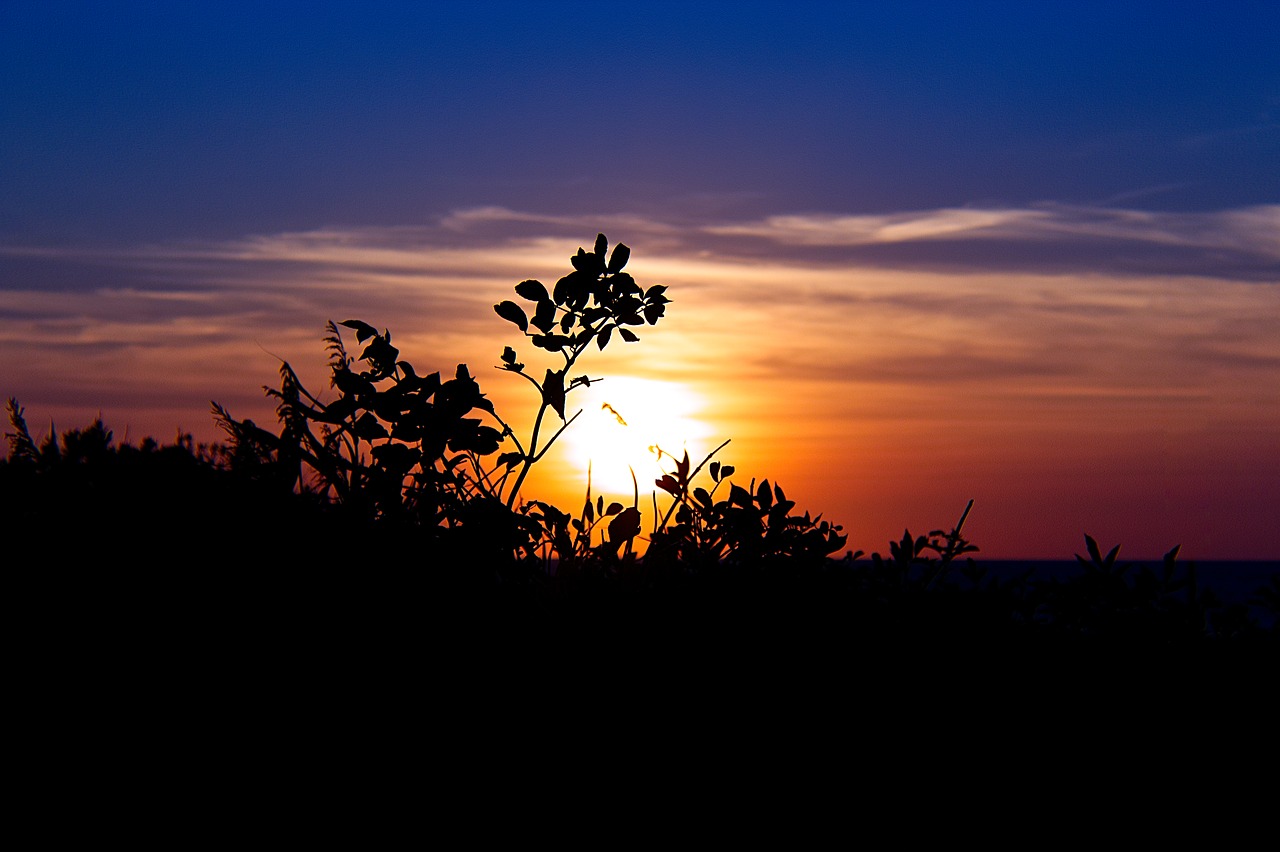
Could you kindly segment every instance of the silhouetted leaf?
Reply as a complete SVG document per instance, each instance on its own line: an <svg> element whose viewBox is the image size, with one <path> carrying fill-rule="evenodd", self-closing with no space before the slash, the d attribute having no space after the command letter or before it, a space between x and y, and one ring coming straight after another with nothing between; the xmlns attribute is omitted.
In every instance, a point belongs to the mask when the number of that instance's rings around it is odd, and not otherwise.
<svg viewBox="0 0 1280 852"><path fill-rule="evenodd" d="M552 408L563 421L565 418L565 405L564 372L552 372L548 367L543 383L543 401Z"/></svg>
<svg viewBox="0 0 1280 852"><path fill-rule="evenodd" d="M372 455L375 461L382 467L395 475L402 476L406 473L419 461L421 454L419 450L397 443L386 443L373 448Z"/></svg>
<svg viewBox="0 0 1280 852"><path fill-rule="evenodd" d="M752 507L752 499L750 493L740 486L734 485L730 489L729 503L733 505L748 509Z"/></svg>
<svg viewBox="0 0 1280 852"><path fill-rule="evenodd" d="M641 515L635 507L627 507L612 519L608 526L609 539L611 543L619 544L632 539L641 532Z"/></svg>
<svg viewBox="0 0 1280 852"><path fill-rule="evenodd" d="M523 333L527 331L529 323L525 312L517 305L513 301L506 300L494 306L495 312L504 319L517 325Z"/></svg>
<svg viewBox="0 0 1280 852"><path fill-rule="evenodd" d="M567 314L560 320L560 326L562 333L568 334L574 323L576 318L573 314Z"/></svg>
<svg viewBox="0 0 1280 852"><path fill-rule="evenodd" d="M357 342L362 343L368 338L376 336L377 332L373 327L362 321L358 320L349 320L338 323L345 327L350 328L356 331Z"/></svg>
<svg viewBox="0 0 1280 852"><path fill-rule="evenodd" d="M610 284L614 293L619 297L633 297L642 295L643 291L629 273L621 272L614 275L610 278Z"/></svg>
<svg viewBox="0 0 1280 852"><path fill-rule="evenodd" d="M617 514L623 510L622 504L615 502L611 502L604 512L604 516L612 516Z"/></svg>
<svg viewBox="0 0 1280 852"><path fill-rule="evenodd" d="M544 299L539 301L536 307L534 317L531 322L532 325L544 333L550 333L555 324L556 306L550 299Z"/></svg>
<svg viewBox="0 0 1280 852"><path fill-rule="evenodd" d="M599 349L603 350L610 340L612 329L614 327L606 325L600 329L597 335L597 344Z"/></svg>
<svg viewBox="0 0 1280 852"><path fill-rule="evenodd" d="M303 409L305 415L319 421L334 424L341 423L348 417L355 413L358 407L356 400L351 396L343 396L319 411L313 411L309 409Z"/></svg>
<svg viewBox="0 0 1280 852"><path fill-rule="evenodd" d="M357 397L363 397L375 393L374 385L368 380L357 375L344 367L333 371L332 382L342 394Z"/></svg>
<svg viewBox="0 0 1280 852"><path fill-rule="evenodd" d="M524 460L523 454L514 451L512 452L504 453L499 456L496 463L501 466L505 466L508 470Z"/></svg>
<svg viewBox="0 0 1280 852"><path fill-rule="evenodd" d="M625 244L619 243L615 247L609 259L607 270L612 273L618 273L623 269L629 260L630 250Z"/></svg>
<svg viewBox="0 0 1280 852"><path fill-rule="evenodd" d="M575 256L571 257L571 263L577 271L590 274L593 277L605 271L605 263L603 257L594 253L589 253L580 248Z"/></svg>
<svg viewBox="0 0 1280 852"><path fill-rule="evenodd" d="M515 287L515 292L527 300L535 302L550 298L546 288L540 281L531 279L520 282Z"/></svg>
<svg viewBox="0 0 1280 852"><path fill-rule="evenodd" d="M597 256L602 257L606 255L608 248L608 242L606 236L602 233L597 235L594 247L594 252Z"/></svg>
<svg viewBox="0 0 1280 852"><path fill-rule="evenodd" d="M714 461L709 464L709 472L711 477L714 482L720 482L720 470L721 466L719 462Z"/></svg>
<svg viewBox="0 0 1280 852"><path fill-rule="evenodd" d="M556 352L570 345L571 341L569 337L561 335L545 334L547 335L535 335L531 337L532 343L536 346L552 352Z"/></svg>
<svg viewBox="0 0 1280 852"><path fill-rule="evenodd" d="M555 303L577 311L584 308L590 295L592 286L596 283L596 275L589 272L575 271L560 279L555 286L553 297Z"/></svg>
<svg viewBox="0 0 1280 852"><path fill-rule="evenodd" d="M639 340L638 336L629 330L628 329L619 327L618 332L625 341L630 342L636 342Z"/></svg>
<svg viewBox="0 0 1280 852"><path fill-rule="evenodd" d="M368 441L389 437L386 430L371 412L367 412L358 418L354 426L354 432L358 437Z"/></svg>
<svg viewBox="0 0 1280 852"><path fill-rule="evenodd" d="M1085 537L1088 552L1095 565L1101 565L1103 561L1101 555L1100 550L1095 540L1086 533Z"/></svg>

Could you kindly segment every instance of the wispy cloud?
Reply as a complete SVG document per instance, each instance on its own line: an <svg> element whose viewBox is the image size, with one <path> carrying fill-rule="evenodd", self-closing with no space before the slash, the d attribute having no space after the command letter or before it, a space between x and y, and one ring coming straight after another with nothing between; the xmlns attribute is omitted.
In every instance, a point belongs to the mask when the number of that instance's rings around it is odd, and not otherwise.
<svg viewBox="0 0 1280 852"><path fill-rule="evenodd" d="M997 253L1007 251L1010 244L1051 245L1071 249L1076 267L1126 272L1133 268L1114 264L1117 247L1139 252L1183 250L1174 258L1180 265L1192 261L1192 272L1233 276L1246 266L1253 278L1270 274L1280 281L1280 204L1204 213L1180 213L1044 204L1022 209L946 209L884 215L841 216L825 214L772 216L756 221L709 225L702 230L712 235L766 241L781 246L811 248L855 248L910 244L920 248L933 243L933 253L917 253L918 258L945 259L947 244L989 244L987 255L952 252L953 266L973 268L986 262L1003 267ZM901 253L876 257L897 259L901 266L911 266L912 256ZM1035 257L1028 257L1024 264L1034 267Z"/></svg>

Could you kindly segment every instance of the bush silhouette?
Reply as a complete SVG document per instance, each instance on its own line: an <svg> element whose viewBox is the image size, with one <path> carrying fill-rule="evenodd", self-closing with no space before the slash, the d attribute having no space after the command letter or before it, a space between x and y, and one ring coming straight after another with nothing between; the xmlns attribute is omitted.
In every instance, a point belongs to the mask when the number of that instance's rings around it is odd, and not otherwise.
<svg viewBox="0 0 1280 852"><path fill-rule="evenodd" d="M278 425L270 430L212 403L229 443L199 446L183 434L172 444L117 445L103 422L34 441L17 400L9 399L9 453L0 464L0 507L11 557L85 567L125 555L134 565L172 570L253 568L257 591L278 602L299 593L294 577L394 575L423 594L402 594L394 603L406 620L413 601L455 626L467 619L508 636L532 619L543 629L596 630L617 638L629 629L653 642L653 624L674 625L666 641L720 632L821 635L831 643L902 641L944 648L960 640L990 648L1052 648L1103 643L1158 651L1257 640L1274 649L1280 620L1260 625L1243 602L1225 604L1199 584L1194 565L1178 566L1175 546L1155 569L1118 563L1119 546L1104 554L1089 535L1075 577L996 577L970 555L979 550L962 535L972 500L953 529L888 542L888 556L846 551L842 526L802 513L775 480L734 482L735 468L716 459L728 440L697 463L663 453L670 471L654 481L648 506L637 481L630 507L587 493L577 515L523 492L528 474L579 416L569 406L575 391L600 380L579 372L590 351L639 340L638 329L659 324L670 302L662 285L643 287L625 270L631 250L601 236L570 258L572 270L550 287L531 279L515 284L515 297L494 305L496 315L555 363L538 374L511 344L502 347L498 367L528 382L536 405L528 435L518 435L483 392L467 366L421 375L394 346L391 332L356 318L328 324L325 336L333 398L327 402L305 387L289 363L280 364L279 387L264 390L276 403ZM1250 602L1256 611L1277 614L1280 580L1273 578ZM461 589L483 593L467 607L455 607Z"/></svg>

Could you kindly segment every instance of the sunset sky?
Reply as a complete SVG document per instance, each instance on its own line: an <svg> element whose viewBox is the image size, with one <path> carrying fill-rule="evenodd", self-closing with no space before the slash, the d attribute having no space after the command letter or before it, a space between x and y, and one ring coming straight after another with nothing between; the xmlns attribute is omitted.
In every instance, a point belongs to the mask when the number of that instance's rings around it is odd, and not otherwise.
<svg viewBox="0 0 1280 852"><path fill-rule="evenodd" d="M491 308L526 277L552 284L599 231L633 249L629 270L643 286L668 285L668 317L580 365L607 380L569 403L585 412L524 492L577 508L591 457L597 485L611 489L609 447L630 446L637 465L650 442L699 458L719 444L743 486L753 477L779 482L797 505L844 525L851 548L885 551L888 539L950 526L973 497L967 532L986 558L1071 558L1087 533L1132 558L1153 558L1180 542L1184 559L1280 558L1280 91L1280 4L1270 2L678 3L74 3L0 2L0 395L19 399L35 432L84 426L100 413L118 437L219 439L209 400L266 425L275 419L261 389L287 359L315 391L327 392L324 323L357 318L386 329L420 374L466 362L507 419L518 421L535 406L528 383L493 369L505 344L533 364L539 357ZM606 402L628 421L627 432L607 420Z"/></svg>

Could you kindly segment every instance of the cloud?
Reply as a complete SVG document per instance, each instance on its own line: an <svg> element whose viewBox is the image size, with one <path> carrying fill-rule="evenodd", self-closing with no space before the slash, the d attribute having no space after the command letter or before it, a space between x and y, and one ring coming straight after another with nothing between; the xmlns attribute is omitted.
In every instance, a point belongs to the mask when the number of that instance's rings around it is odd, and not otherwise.
<svg viewBox="0 0 1280 852"><path fill-rule="evenodd" d="M279 357L322 382L324 323L356 318L391 329L407 358L430 369L491 362L507 329L491 310L516 282L533 276L551 283L568 270L567 257L601 230L634 246L631 268L643 284L666 283L675 302L656 343L644 347L642 369L699 382L879 385L938 389L979 388L1004 400L1058 383L1121 388L1136 398L1143 382L1159 388L1207 382L1210 368L1245 375L1275 369L1274 290L1240 282L1280 282L1280 205L1192 215L1043 205L1025 209L951 209L878 215L779 215L758 220L689 225L638 216L547 215L498 207L461 209L431 224L393 227L323 228L226 240L103 248L0 247L0 263L23 273L0 277L0 354L10 366L5 392L51 400L72 373L106 393L125 376L153 375L157 393L215 396L209 382L251 389L271 380ZM635 348L613 347L598 357L602 372L636 369ZM1133 259L1160 254L1179 259L1176 270L1149 268ZM1101 379L1114 357L1128 358L1128 375Z"/></svg>
<svg viewBox="0 0 1280 852"><path fill-rule="evenodd" d="M702 228L703 233L725 240L717 246L738 245L745 252L782 254L811 263L859 263L898 268L1003 269L1055 272L1078 270L1103 271L1121 275L1153 273L1205 275L1280 283L1280 204L1202 213L1175 213L1109 208L1043 204L1021 209L944 209L880 215L843 216L826 214L780 215L753 221L712 224Z"/></svg>

